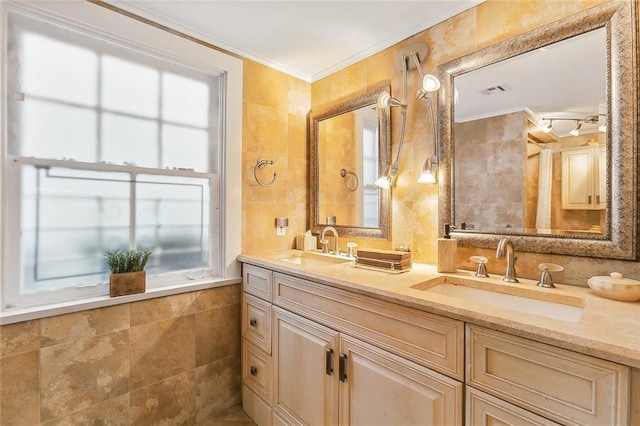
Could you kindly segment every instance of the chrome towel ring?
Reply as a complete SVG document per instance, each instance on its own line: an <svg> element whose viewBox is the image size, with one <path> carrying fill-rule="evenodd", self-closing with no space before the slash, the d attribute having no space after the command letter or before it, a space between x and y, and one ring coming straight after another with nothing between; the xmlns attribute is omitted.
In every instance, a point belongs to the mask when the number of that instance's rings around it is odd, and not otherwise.
<svg viewBox="0 0 640 426"><path fill-rule="evenodd" d="M340 174L343 179L344 184L347 190L347 191L352 192L356 191L359 185L359 180L357 174L351 171L344 168L340 169ZM348 184L348 180L347 175L352 175L354 179L354 184L350 186Z"/></svg>
<svg viewBox="0 0 640 426"><path fill-rule="evenodd" d="M254 178L258 184L264 187L271 186L269 185L273 184L276 179L278 173L274 173L272 179L268 183L264 183L260 181L257 175L257 170L260 169L264 168L269 165L273 165L275 163L271 160L267 160L261 159L259 158L255 164L253 174L254 174Z"/></svg>

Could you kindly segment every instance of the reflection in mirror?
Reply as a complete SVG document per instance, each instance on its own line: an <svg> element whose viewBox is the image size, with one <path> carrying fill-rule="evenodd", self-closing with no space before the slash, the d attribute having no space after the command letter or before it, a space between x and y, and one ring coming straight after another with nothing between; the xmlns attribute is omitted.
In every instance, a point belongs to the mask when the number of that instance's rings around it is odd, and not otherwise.
<svg viewBox="0 0 640 426"><path fill-rule="evenodd" d="M386 82L378 88L361 96L348 98L311 113L310 118L310 209L309 213L311 229L318 233L325 225L331 225L338 229L339 234L377 238L388 238L389 220L389 203L387 191L382 191L373 184L380 173L380 167L389 161L389 119L388 112L377 108L376 101L379 93L390 88Z"/></svg>
<svg viewBox="0 0 640 426"><path fill-rule="evenodd" d="M374 228L379 228L378 199L378 189L374 184L377 177L378 162L378 111L376 105L367 106L320 121L318 137L318 161L323 167L319 174L319 193L318 206L320 223L324 219L326 224Z"/></svg>
<svg viewBox="0 0 640 426"><path fill-rule="evenodd" d="M439 70L444 89L440 96L443 172L451 176L451 184L440 187L440 227L453 222L457 227L455 234L461 245L494 248L501 235L509 234L518 242L518 250L634 260L637 256L636 205L636 116L638 99L637 60L634 45L637 34L634 2L610 2L442 65Z"/></svg>
<svg viewBox="0 0 640 426"><path fill-rule="evenodd" d="M454 107L455 181L455 223L465 223L465 227L480 231L499 232L505 229L515 232L561 234L603 235L606 216L606 172L606 148L606 77L607 49L605 28L600 28L454 77L456 103Z"/></svg>

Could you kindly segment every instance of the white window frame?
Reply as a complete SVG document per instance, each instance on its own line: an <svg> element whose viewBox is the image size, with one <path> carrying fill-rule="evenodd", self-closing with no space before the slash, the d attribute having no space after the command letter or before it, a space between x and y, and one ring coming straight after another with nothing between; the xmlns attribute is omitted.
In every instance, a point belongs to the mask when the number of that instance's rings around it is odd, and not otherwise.
<svg viewBox="0 0 640 426"><path fill-rule="evenodd" d="M0 26L2 37L2 81L6 83L6 39L8 9L28 13L40 18L76 28L88 34L114 41L120 44L209 73L220 73L226 85L225 109L222 113L221 122L225 131L221 136L221 156L220 183L221 207L216 218L220 224L222 250L219 257L220 276L185 283L181 282L148 291L142 294L112 299L103 297L11 310L5 310L0 313L0 324L4 324L64 313L212 287L241 281L240 266L235 257L240 254L241 234L242 93L243 67L242 60L230 56L204 45L176 35L157 27L149 25L89 2L45 2L34 4L27 1L2 2L2 19ZM5 120L6 102L5 83L0 86L0 115L2 122L2 138L0 188L2 226L0 232L3 242L0 246L0 283L5 294L4 287L18 284L5 281L6 268L17 267L15 262L6 258L4 238L16 238L7 227L7 216L12 208L13 202L6 200L5 185L7 153L7 133ZM0 295L0 305L4 306L3 295Z"/></svg>

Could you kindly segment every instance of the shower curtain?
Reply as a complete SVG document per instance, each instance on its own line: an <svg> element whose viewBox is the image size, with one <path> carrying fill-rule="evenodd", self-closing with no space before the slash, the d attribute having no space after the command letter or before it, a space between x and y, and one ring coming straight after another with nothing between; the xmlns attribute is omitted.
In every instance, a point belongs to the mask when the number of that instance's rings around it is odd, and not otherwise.
<svg viewBox="0 0 640 426"><path fill-rule="evenodd" d="M550 232L551 228L551 202L552 180L552 150L548 149L544 149L540 151L539 166L538 189L538 196L536 220L536 227L538 232Z"/></svg>

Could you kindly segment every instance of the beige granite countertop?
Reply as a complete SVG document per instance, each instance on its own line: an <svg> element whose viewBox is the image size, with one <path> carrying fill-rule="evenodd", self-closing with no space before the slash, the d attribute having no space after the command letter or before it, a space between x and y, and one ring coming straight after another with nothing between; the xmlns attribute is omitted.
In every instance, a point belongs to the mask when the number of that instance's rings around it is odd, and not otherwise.
<svg viewBox="0 0 640 426"><path fill-rule="evenodd" d="M303 253L296 250L280 250L249 254L243 254L238 257L239 261L263 267L330 286L401 304L410 307L502 331L519 336L638 368L640 367L640 302L631 303L614 301L600 297L588 288L557 284L555 289L544 289L536 286L536 281L522 278L518 284L508 284L501 281L502 277L494 274L489 278L476 278L473 272L461 270L455 273L439 274L434 265L414 263L411 271L395 274L358 268L353 263L314 263L299 265L282 259L299 256ZM555 301L564 301L585 307L582 316L575 322L558 320L539 315L529 314L423 290L425 281L444 278L453 281L461 279L495 287L506 293L525 292Z"/></svg>

